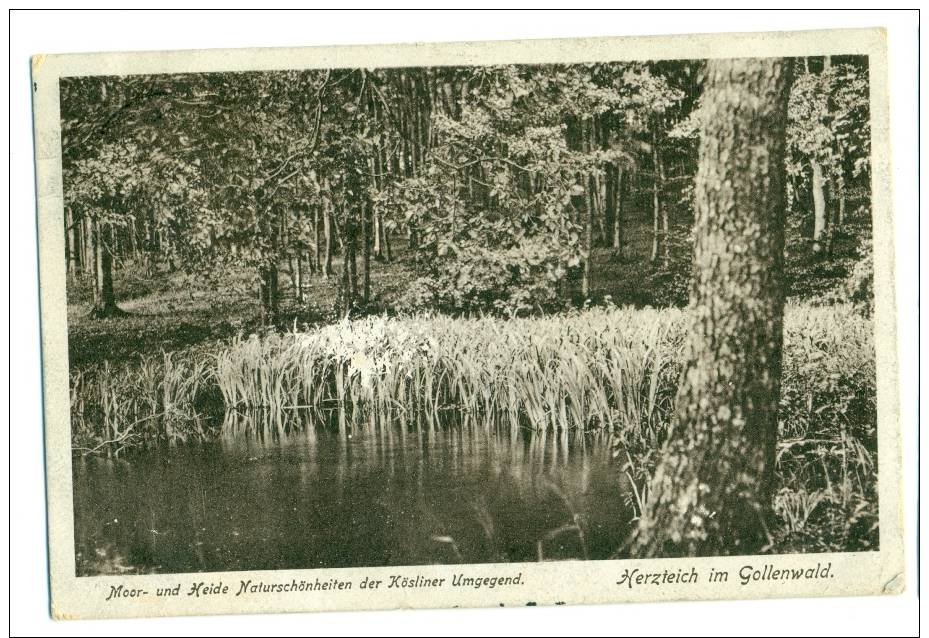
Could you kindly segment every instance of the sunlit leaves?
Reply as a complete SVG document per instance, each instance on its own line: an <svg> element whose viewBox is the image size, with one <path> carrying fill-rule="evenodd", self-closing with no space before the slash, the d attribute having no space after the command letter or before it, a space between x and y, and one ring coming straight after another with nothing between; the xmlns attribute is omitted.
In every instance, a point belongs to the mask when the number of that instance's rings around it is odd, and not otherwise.
<svg viewBox="0 0 929 638"><path fill-rule="evenodd" d="M839 181L858 176L870 170L870 115L868 103L869 86L866 72L854 64L835 64L818 73L804 73L795 78L788 108L788 150L787 169L790 174L796 176L803 175L810 160L816 160L826 169L828 180Z"/></svg>

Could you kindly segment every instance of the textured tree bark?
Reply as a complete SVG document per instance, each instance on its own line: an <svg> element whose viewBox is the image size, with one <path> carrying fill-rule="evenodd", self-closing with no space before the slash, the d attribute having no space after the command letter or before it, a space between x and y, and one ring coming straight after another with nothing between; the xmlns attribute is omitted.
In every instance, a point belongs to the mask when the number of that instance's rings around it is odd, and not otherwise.
<svg viewBox="0 0 929 638"><path fill-rule="evenodd" d="M705 108L696 180L695 265L684 365L676 402L676 417L668 434L632 544L633 556L656 556L754 554L765 545L772 502L772 484L780 386L784 295L785 127L790 65L780 59L710 60L706 71Z"/></svg>

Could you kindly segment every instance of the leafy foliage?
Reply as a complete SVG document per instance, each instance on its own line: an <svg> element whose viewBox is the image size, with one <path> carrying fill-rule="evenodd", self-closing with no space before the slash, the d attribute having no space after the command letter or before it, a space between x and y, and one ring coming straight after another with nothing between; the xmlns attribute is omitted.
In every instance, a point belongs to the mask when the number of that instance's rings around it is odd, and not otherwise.
<svg viewBox="0 0 929 638"><path fill-rule="evenodd" d="M229 287L243 268L251 273L250 286L278 287L276 270L287 264L294 286L294 260L318 273L331 274L323 256L340 255L338 315L358 310L358 270L369 280L369 270L390 259L391 245L405 238L416 277L410 278L396 309L432 308L455 313L476 311L520 315L551 311L593 298L579 288L590 283L593 247L614 248L617 259L629 259L629 243L643 217L659 207L671 226L652 232L667 248L660 263L653 258L641 282L650 292L633 296L659 304L686 304L690 276L693 179L702 67L698 61L461 68L361 69L74 78L62 80L62 125L66 203L75 221L91 219L119 269L140 251L187 273L192 284L216 288ZM838 58L825 69L799 73L792 91L787 163L796 214L789 220L788 247L796 289L819 294L855 268L838 255L826 261L806 258L811 230L805 202L809 194L809 161L818 161L836 194L868 191L870 146L867 69L861 58ZM835 237L857 232L860 224L841 230ZM866 203L867 192L849 204Z"/></svg>
<svg viewBox="0 0 929 638"><path fill-rule="evenodd" d="M869 87L867 71L856 64L843 63L829 66L818 73L804 72L794 79L788 110L788 154L786 162L787 173L792 177L791 185L805 182L810 160L816 161L823 167L827 180L838 187L843 187L851 180L865 181L870 176L870 130Z"/></svg>

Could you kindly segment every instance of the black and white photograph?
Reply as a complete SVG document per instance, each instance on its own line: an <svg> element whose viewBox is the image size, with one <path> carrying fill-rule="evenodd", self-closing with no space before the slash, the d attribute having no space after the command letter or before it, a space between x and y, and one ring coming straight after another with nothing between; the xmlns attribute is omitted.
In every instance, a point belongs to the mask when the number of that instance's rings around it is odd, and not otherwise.
<svg viewBox="0 0 929 638"><path fill-rule="evenodd" d="M880 264L892 263L892 244L874 238L891 209L875 200L887 163L878 159L874 95L886 100L875 52L837 34L820 53L746 56L624 55L620 39L610 55L569 55L564 62L503 55L463 64L451 56L372 57L368 63L209 67L154 71L152 64L63 65L50 86L34 59L35 90L57 106L56 136L36 138L60 169L59 198L40 224L44 266L62 293L60 327L44 392L66 392L48 472L68 493L49 505L66 511L50 542L68 545L52 561L76 587L94 587L93 615L116 615L135 598L276 595L378 587L428 595L431 588L488 596L532 585L532 566L610 569L612 596L663 584L687 598L688 585L764 586L842 594L850 573L836 555L896 564L900 544L894 449L898 426L879 400L881 380L892 382L895 351L883 350L875 327L894 310L880 301ZM890 593L898 586L869 577L859 584ZM645 559L680 559L645 574ZM719 557L736 560L717 572L711 560Z"/></svg>
<svg viewBox="0 0 929 638"><path fill-rule="evenodd" d="M435 67L62 78L61 98L76 556L78 574L208 571L822 551L865 551L879 548L871 236L868 60L859 56L798 59L688 60L541 66Z"/></svg>

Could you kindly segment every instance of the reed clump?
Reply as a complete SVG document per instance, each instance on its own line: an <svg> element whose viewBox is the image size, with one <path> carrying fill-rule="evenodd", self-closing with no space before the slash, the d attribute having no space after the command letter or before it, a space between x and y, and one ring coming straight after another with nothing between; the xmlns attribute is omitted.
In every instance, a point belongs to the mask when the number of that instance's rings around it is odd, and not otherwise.
<svg viewBox="0 0 929 638"><path fill-rule="evenodd" d="M681 342L681 312L677 310L599 308L541 318L513 319L412 316L395 319L376 317L330 325L308 333L296 333L238 340L217 355L216 378L227 408L260 409L278 413L297 408L338 413L340 427L366 427L402 418L428 428L442 427L444 414L466 415L490 428L526 427L556 430L602 428L654 442L672 402Z"/></svg>
<svg viewBox="0 0 929 638"><path fill-rule="evenodd" d="M74 450L83 454L100 453L117 456L124 449L150 444L187 442L193 440L205 440L216 434L206 423L204 411L217 408L217 397L215 382L215 371L209 360L189 354L162 353L144 358L137 363L116 367L107 362L93 368L70 371L72 446Z"/></svg>

